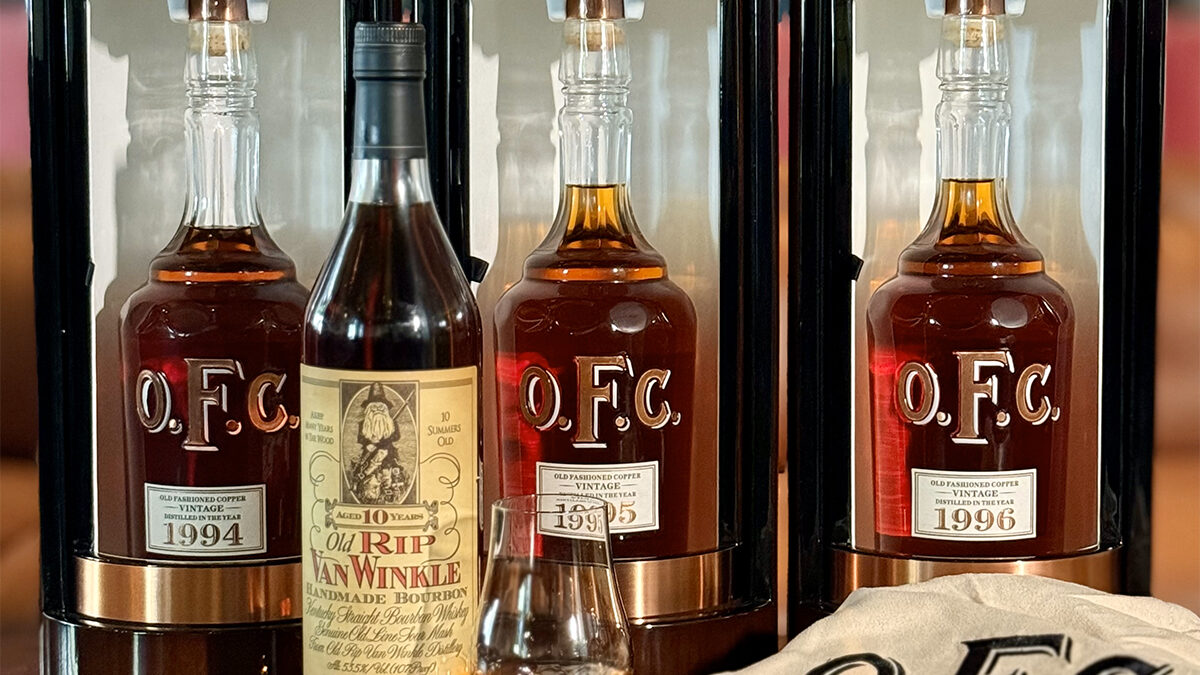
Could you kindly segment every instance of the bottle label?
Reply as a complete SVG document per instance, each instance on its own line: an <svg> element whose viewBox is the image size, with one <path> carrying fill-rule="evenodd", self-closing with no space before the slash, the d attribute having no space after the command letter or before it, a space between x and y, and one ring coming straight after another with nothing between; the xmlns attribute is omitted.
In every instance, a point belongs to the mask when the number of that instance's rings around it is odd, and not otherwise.
<svg viewBox="0 0 1200 675"><path fill-rule="evenodd" d="M266 553L266 484L209 488L203 487L182 487L146 483L145 487L146 549L156 553L198 557Z"/></svg>
<svg viewBox="0 0 1200 675"><path fill-rule="evenodd" d="M912 533L914 537L932 539L1002 541L1036 538L1036 469L989 472L959 472L912 469Z"/></svg>
<svg viewBox="0 0 1200 675"><path fill-rule="evenodd" d="M301 365L301 427L305 673L415 672L464 673L472 671L478 572L478 377L476 367L413 371L344 371Z"/></svg>
<svg viewBox="0 0 1200 675"><path fill-rule="evenodd" d="M296 441L300 422L295 371L277 365L290 359L286 353L269 353L269 364L258 358L155 356L142 353L142 367L126 386L127 424L126 467L136 492L128 497L144 519L129 523L128 543L135 544L131 558L152 560L160 557L201 559L206 566L298 557L300 551L294 515L297 507ZM102 552L123 557L130 553L119 549Z"/></svg>
<svg viewBox="0 0 1200 675"><path fill-rule="evenodd" d="M1052 389L1050 379L1052 367L1047 364L1034 363L1027 366L1017 375L1014 358L1008 349L979 351L955 351L958 390L950 392L952 408L942 411L943 393L938 374L930 364L919 361L908 361L901 366L895 378L895 397L900 414L907 423L922 426L932 423L948 428L957 418L957 424L949 437L952 443L966 445L988 445L988 440L982 432L988 411L984 404L990 404L992 418L986 422L1001 429L1013 424L1027 424L1035 427L1059 421L1063 410L1053 403L1046 392ZM1006 384L1015 376L1014 391L1001 391L1001 373Z"/></svg>
<svg viewBox="0 0 1200 675"><path fill-rule="evenodd" d="M569 434L572 448L598 450L607 449L611 429L622 435L638 427L648 430L658 430L668 426L678 426L683 420L682 413L673 409L668 398L668 388L672 373L671 369L651 368L639 372L628 354L611 356L575 356L574 361L574 381L579 390L575 393L576 409L569 409L570 394L565 396L560 379L550 368L531 363L522 372L519 385L519 398L521 414L526 423L541 433L552 429Z"/></svg>
<svg viewBox="0 0 1200 675"><path fill-rule="evenodd" d="M574 539L604 541L606 537L605 521L609 520L606 514L600 514L599 505L583 495L552 493L539 496L537 506L539 511L536 526L538 534Z"/></svg>
<svg viewBox="0 0 1200 675"><path fill-rule="evenodd" d="M659 461L650 461L641 463L603 464L558 464L543 462L536 462L537 492L571 495L583 495L604 499L608 504L609 531L615 534L658 530L659 526Z"/></svg>

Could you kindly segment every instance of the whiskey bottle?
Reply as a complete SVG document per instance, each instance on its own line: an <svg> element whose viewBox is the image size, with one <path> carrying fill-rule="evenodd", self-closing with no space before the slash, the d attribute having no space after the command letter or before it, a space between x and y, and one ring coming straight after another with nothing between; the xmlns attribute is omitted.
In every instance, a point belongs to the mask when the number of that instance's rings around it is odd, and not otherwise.
<svg viewBox="0 0 1200 675"><path fill-rule="evenodd" d="M665 259L649 245L635 221L628 194L632 116L627 104L630 64L621 3L568 2L559 72L565 98L559 117L562 183L558 212L546 239L526 258L522 279L502 296L495 311L497 392L501 459L501 493L506 496L536 492L586 494L608 501L613 554L618 559L683 555L717 548L717 457L695 455L691 441L697 343L695 310L688 296L668 278Z"/></svg>
<svg viewBox="0 0 1200 675"><path fill-rule="evenodd" d="M938 64L943 99L937 109L940 192L925 228L901 254L896 275L878 288L867 309L877 550L892 554L956 558L1032 557L1069 554L1095 546L1092 527L1072 528L1064 516L1068 495L1096 477L1068 472L1070 454L1096 450L1072 444L1067 432L1070 412L1074 311L1065 290L1046 274L1043 255L1018 231L1009 207L1005 180L1010 109L1006 99L1009 69L1003 0L948 0Z"/></svg>
<svg viewBox="0 0 1200 675"><path fill-rule="evenodd" d="M339 238L319 277L307 309L301 375L302 454L301 519L304 557L304 667L307 674L358 672L368 666L393 672L470 672L479 574L478 480L480 471L479 417L480 319L471 290L432 204L422 91L425 69L425 31L418 23L358 23L354 32L353 71L357 89L349 198Z"/></svg>
<svg viewBox="0 0 1200 675"><path fill-rule="evenodd" d="M187 195L183 219L174 237L151 263L148 282L130 296L122 309L120 327L125 409L125 461L128 510L124 550L100 553L164 566L157 591L160 598L217 597L226 589L243 587L257 575L290 574L279 566L299 563L300 530L297 523L299 466L299 360L306 289L297 282L293 263L270 238L257 207L259 124L254 106L257 71L246 0L219 0L192 4L187 57ZM250 623L258 618L299 619L290 609L293 589L298 589L298 569L294 580L280 585L282 596L231 598L206 615L186 602L164 601L155 621L175 624L174 616L202 617L205 623Z"/></svg>

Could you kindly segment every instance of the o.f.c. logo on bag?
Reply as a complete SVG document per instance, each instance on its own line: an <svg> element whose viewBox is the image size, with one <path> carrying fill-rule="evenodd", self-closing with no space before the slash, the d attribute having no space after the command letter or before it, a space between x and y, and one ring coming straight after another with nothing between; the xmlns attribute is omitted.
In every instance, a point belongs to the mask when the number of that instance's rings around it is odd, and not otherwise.
<svg viewBox="0 0 1200 675"><path fill-rule="evenodd" d="M1019 635L965 641L966 653L954 675L988 675L1004 673L1024 673L1030 675L1037 673L1053 672L1071 673L1075 675L1166 675L1176 672L1173 666L1153 664L1133 656L1124 655L1108 656L1080 664L1077 670L1062 668L1084 659L1072 658L1072 640L1065 634ZM922 673L921 664L908 664L908 668L898 660L874 653L860 653L837 658L808 671L807 675L870 675L901 675Z"/></svg>

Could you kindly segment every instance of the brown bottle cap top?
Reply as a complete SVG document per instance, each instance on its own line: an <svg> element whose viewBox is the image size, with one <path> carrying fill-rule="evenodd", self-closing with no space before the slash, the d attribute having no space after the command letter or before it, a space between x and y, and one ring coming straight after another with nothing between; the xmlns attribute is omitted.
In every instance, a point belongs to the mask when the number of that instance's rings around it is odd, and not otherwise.
<svg viewBox="0 0 1200 675"><path fill-rule="evenodd" d="M946 16L963 15L1005 15L1005 0L946 0Z"/></svg>
<svg viewBox="0 0 1200 675"><path fill-rule="evenodd" d="M566 0L566 18L571 19L625 19L625 0Z"/></svg>

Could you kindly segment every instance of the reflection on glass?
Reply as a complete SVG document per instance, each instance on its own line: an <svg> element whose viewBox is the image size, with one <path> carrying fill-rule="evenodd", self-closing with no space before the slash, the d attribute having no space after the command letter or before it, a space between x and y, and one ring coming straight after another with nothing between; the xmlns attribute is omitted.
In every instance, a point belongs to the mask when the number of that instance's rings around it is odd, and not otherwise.
<svg viewBox="0 0 1200 675"><path fill-rule="evenodd" d="M599 499L573 495L539 494L504 498L493 503L488 565L480 601L477 652L478 673L493 675L567 674L572 675L619 675L631 672L629 637L614 578L609 547L607 503Z"/></svg>
<svg viewBox="0 0 1200 675"><path fill-rule="evenodd" d="M1099 290L1096 258L1088 244L1081 206L1082 125L1081 102L1087 94L1082 91L1082 29L1097 19L1094 3L1036 3L1031 9L1026 22L1038 21L1039 30L1034 35L1029 76L1032 105L1023 133L1029 170L1022 222L1031 240L1045 252L1047 273L1065 288L1075 308L1076 324L1071 381L1073 411L1067 423L1072 446L1083 449L1068 456L1067 473L1094 478L1069 494L1064 518L1091 529L1097 524L1095 487L1099 456L1097 449Z"/></svg>
<svg viewBox="0 0 1200 675"><path fill-rule="evenodd" d="M897 30L897 24L913 14L911 6L889 2L861 15L855 41L869 58L864 101L867 134L864 152L866 189L864 263L855 286L855 316L865 316L868 299L882 283L895 274L898 252L915 238L921 227L919 158L922 149L918 134L922 112L921 61L930 54L937 24L918 14L919 23L910 30ZM859 466L870 466L869 370L861 366L855 369L856 429ZM856 539L871 540L875 529L868 515L875 511L869 471L862 471L865 481L855 493L857 504ZM860 365L868 360L866 331L856 331L855 358Z"/></svg>

